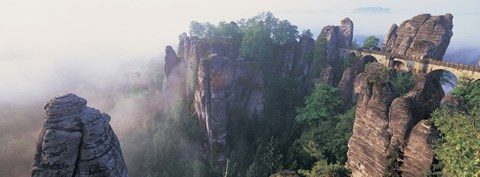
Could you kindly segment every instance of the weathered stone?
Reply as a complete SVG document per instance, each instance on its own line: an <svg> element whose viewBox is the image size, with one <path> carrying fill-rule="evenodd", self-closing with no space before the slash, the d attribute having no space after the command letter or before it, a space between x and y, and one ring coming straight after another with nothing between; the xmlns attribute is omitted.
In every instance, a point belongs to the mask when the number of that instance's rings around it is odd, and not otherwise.
<svg viewBox="0 0 480 177"><path fill-rule="evenodd" d="M179 90L182 95L183 94L185 89L185 77L185 62L183 62L182 58L177 57L177 55L171 46L167 46L165 50L166 54L165 59L164 71L163 90L165 92L168 94L171 94L171 92L179 92Z"/></svg>
<svg viewBox="0 0 480 177"><path fill-rule="evenodd" d="M86 106L87 102L86 100L73 94L62 95L64 96L55 97L46 104L45 109L46 116L44 126L41 131L37 145L34 162L31 173L33 177L95 177L99 176L112 177L128 177L127 170L124 162L118 139L109 124L110 116L95 109Z"/></svg>
<svg viewBox="0 0 480 177"><path fill-rule="evenodd" d="M383 92L373 92L379 86L368 82L368 77L372 78L381 74L377 68L379 64L375 64L360 74L355 82L355 88L358 94L357 111L353 134L349 142L347 167L352 170L352 176L383 176L388 163L388 153L398 147L403 154L403 159L396 159L402 161L399 172L403 176L422 176L429 170L433 162L432 137L433 133L430 125L427 120L431 112L438 108L444 94L441 87L439 74L427 74L417 73L417 81L414 88L407 94L388 101L379 102L374 100L390 100L387 98L398 97L397 93L391 91L392 86L383 83ZM392 25L384 41L383 48L395 54L400 54L410 56L427 56L441 59L446 50L451 36L452 22L453 17L449 14L442 16L431 16L427 14L423 14L406 21L399 26ZM368 110L376 108L376 113ZM426 48L421 42L429 44ZM377 123L382 119L384 123Z"/></svg>
<svg viewBox="0 0 480 177"><path fill-rule="evenodd" d="M349 146L347 166L352 170L352 176L382 176L388 164L388 153L396 147L400 147L400 149L409 160L403 160L400 173L419 174L423 173L429 169L433 160L432 149L423 148L432 146L426 140L430 139L430 133L425 131L429 131L430 129L413 130L423 119L427 119L430 113L439 106L440 101L443 96L443 91L439 88L435 79L429 75L419 76L419 79L414 89L406 95L400 97L392 90L392 86L385 82L378 81L378 76L384 74L387 69L380 64L376 63L372 63L365 71L357 76L355 89L358 93L358 99L353 133L348 145ZM417 151L410 150L417 147ZM425 149L425 152L418 152Z"/></svg>
<svg viewBox="0 0 480 177"><path fill-rule="evenodd" d="M311 38L306 36L302 36L298 42L293 42L285 44L279 46L275 46L274 51L274 59L271 61L273 62L271 67L274 69L274 76L272 77L281 78L290 77L295 79L298 84L303 84L303 86L298 88L300 89L299 92L305 92L311 88L312 84L312 79L310 75L310 70L311 72L313 54L315 45L315 41Z"/></svg>
<svg viewBox="0 0 480 177"><path fill-rule="evenodd" d="M322 66L321 70L320 81L329 85L333 85L334 71L342 68L335 68L335 60L338 59L336 52L337 48L350 48L352 43L353 35L353 30L354 26L352 21L348 18L346 18L341 21L341 26L325 26L322 30L320 35L324 35L327 40L327 66Z"/></svg>
<svg viewBox="0 0 480 177"><path fill-rule="evenodd" d="M340 47L347 48L351 47L353 38L353 33L354 25L352 21L347 17L341 21L341 24L340 28L342 33L342 40L340 40L339 45Z"/></svg>
<svg viewBox="0 0 480 177"><path fill-rule="evenodd" d="M243 110L247 116L246 118L257 116L263 111L263 77L261 73L259 65L255 62L250 62L243 59L238 59L234 61L219 55L214 54L200 60L198 71L197 85L194 96L194 107L199 119L205 126L204 128L207 133L210 146L210 150L217 154L217 160L222 161L226 160L227 122L229 118L229 113L232 109Z"/></svg>
<svg viewBox="0 0 480 177"><path fill-rule="evenodd" d="M352 171L352 176L382 176L384 170L388 164L387 155L390 139L389 133L387 131L389 106L396 95L386 81L371 79L376 77L386 70L384 66L378 63L372 63L365 71L356 77L355 86L355 91L358 95L358 99L356 109L356 115L352 135L348 144L349 149L347 154L348 160L346 164Z"/></svg>
<svg viewBox="0 0 480 177"><path fill-rule="evenodd" d="M392 25L384 40L382 47L385 50L391 51L392 53L417 57L427 56L436 59L442 60L451 38L453 34L452 30L453 26L453 16L450 14L436 16L432 16L429 14L422 14L416 16L409 20L403 22L400 26Z"/></svg>
<svg viewBox="0 0 480 177"><path fill-rule="evenodd" d="M257 62L249 61L240 58L234 59L239 56L239 51L241 40L238 38L231 38L225 41L218 41L214 42L199 38L182 35L179 44L178 55L183 64L179 64L180 67L175 67L175 74L167 77L172 77L179 82L185 82L185 89L184 100L192 100L196 115L200 122L208 140L208 146L210 150L216 156L217 160L222 161L226 160L227 122L230 117L231 110L234 109L245 113L247 119L260 116L263 111L263 75ZM292 54L296 51L292 49Z"/></svg>
<svg viewBox="0 0 480 177"><path fill-rule="evenodd" d="M426 120L422 120L414 126L410 133L410 135L408 138L408 146L405 147L404 152L403 164L400 169L402 172L402 176L407 177L412 177L425 176L430 169L434 158L433 143L432 141L434 136L432 132L432 125Z"/></svg>
<svg viewBox="0 0 480 177"><path fill-rule="evenodd" d="M299 38L300 39L296 48L295 55L294 63L293 64L294 68L297 72L295 73L300 73L296 76L297 80L302 80L306 84L310 82L310 78L308 78L310 74L313 55L314 52L315 42L312 38L304 36Z"/></svg>
<svg viewBox="0 0 480 177"><path fill-rule="evenodd" d="M351 67L347 67L349 68L346 68L340 81L338 87L340 91L341 95L343 99L343 109L346 110L350 108L351 106L353 96L353 92L354 78L352 72L351 73L352 68Z"/></svg>

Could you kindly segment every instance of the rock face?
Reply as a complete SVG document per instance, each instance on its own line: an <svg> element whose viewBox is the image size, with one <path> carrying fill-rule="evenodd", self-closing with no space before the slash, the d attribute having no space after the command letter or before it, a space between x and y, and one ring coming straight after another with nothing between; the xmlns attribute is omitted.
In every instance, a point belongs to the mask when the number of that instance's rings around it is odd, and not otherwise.
<svg viewBox="0 0 480 177"><path fill-rule="evenodd" d="M226 160L227 146L227 122L232 116L232 110L239 111L245 113L245 119L260 117L263 110L263 75L260 69L259 63L238 57L241 40L232 39L222 42L212 42L195 37L189 37L185 35L180 40L178 52L179 61L186 61L178 65L183 67L175 67L174 71L176 74L167 76L167 79L176 80L180 80L167 87L182 88L176 90L184 90L184 95L186 100L191 100L197 117L200 122L208 140L208 150L214 154L218 161L222 161ZM166 55L166 66L169 59ZM182 81L187 84L181 85Z"/></svg>
<svg viewBox="0 0 480 177"><path fill-rule="evenodd" d="M285 78L286 76L290 76L294 78L301 83L310 83L311 79L310 74L312 63L311 64L315 45L315 41L311 38L305 36L300 38L299 42L294 42L285 44L280 46L276 46L274 50L274 56L273 63L272 67L275 68L274 77L279 78ZM304 88L305 89L308 85L305 85Z"/></svg>
<svg viewBox="0 0 480 177"><path fill-rule="evenodd" d="M378 77L386 73L382 65L376 63L371 65L364 72L357 76L355 83L355 90L358 95L356 114L352 136L349 142L347 167L352 170L352 176L383 176L387 171L405 176L423 176L430 168L433 162L434 154L432 148L432 140L435 136L428 120L430 113L438 107L444 95L438 74L434 73L426 75L418 72L416 86L408 93L399 97L387 82L372 82ZM385 39L384 48L396 54L435 57L433 58L442 59L452 35L452 16L448 14L444 16L432 16L424 14L415 17L402 23L399 27L393 25ZM392 171L388 167L395 163L400 164L399 169ZM393 151L400 151L401 157L391 157Z"/></svg>
<svg viewBox="0 0 480 177"><path fill-rule="evenodd" d="M73 94L68 94L51 99L46 105L45 110L46 115L44 126L41 131L37 145L34 162L31 173L33 177L96 177L100 176L111 177L128 177L127 170L124 162L118 139L109 124L110 116L95 109L86 106L86 100Z"/></svg>
<svg viewBox="0 0 480 177"><path fill-rule="evenodd" d="M443 95L443 90L438 90L435 80L427 76L421 78L417 83L413 91L403 96L398 97L390 83L379 80L379 76L391 73L392 71L377 63L372 63L365 71L357 76L355 84L355 89L358 94L358 100L356 110L356 116L352 135L349 144L347 167L352 170L352 176L383 176L391 162L390 155L397 148L404 154L402 159L396 159L403 162L398 173L404 176L421 176L429 170L433 161L432 138L431 127L426 119L433 110L438 107Z"/></svg>
<svg viewBox="0 0 480 177"><path fill-rule="evenodd" d="M386 36L382 45L383 50L391 51L392 53L418 57L423 56L441 60L449 44L451 38L453 34L452 30L453 26L453 16L450 14L436 16L432 16L429 14L422 14L416 16L409 20L405 21L399 26L393 24Z"/></svg>
<svg viewBox="0 0 480 177"><path fill-rule="evenodd" d="M221 161L226 160L227 122L230 116L231 109L239 109L247 113L247 118L255 116L263 110L263 81L260 69L257 63L253 62L249 62L242 59L238 59L234 61L228 58L213 54L207 58L201 59L198 70L198 82L194 94L194 107L199 120L204 123L210 145L211 151L218 155L216 160Z"/></svg>
<svg viewBox="0 0 480 177"><path fill-rule="evenodd" d="M352 21L348 18L346 18L341 21L341 26L327 26L322 29L321 34L325 36L327 40L327 61L328 65L322 67L322 73L320 77L320 81L332 85L333 83L334 71L340 69L334 67L335 59L337 59L336 50L338 48L350 48L352 43L353 35L353 30L354 26Z"/></svg>
<svg viewBox="0 0 480 177"><path fill-rule="evenodd" d="M395 97L387 82L371 82L369 78L374 78L387 70L383 65L377 63L369 64L369 68L364 72L357 76L355 84L355 90L358 94L358 99L356 109L356 115L354 123L353 132L348 144L349 149L347 155L348 156L347 167L352 170L352 176L382 176L383 172L388 162L387 155L387 149L389 146L390 138L387 130L388 128L388 120L389 105Z"/></svg>
<svg viewBox="0 0 480 177"><path fill-rule="evenodd" d="M176 53L175 52L171 46L167 46L165 50L166 54L165 58L164 73L163 87L163 91L168 93L171 92L175 92L179 90L181 90L185 88L185 80L181 79L177 79L179 77L183 78L185 73L181 72L180 73L181 69L175 69L178 68L183 68L185 67L182 58L177 57Z"/></svg>
<svg viewBox="0 0 480 177"><path fill-rule="evenodd" d="M166 48L167 53L165 64L166 88L180 88L174 90L184 90L185 100L191 100L197 117L204 130L208 140L208 149L216 155L218 161L225 161L227 150L226 146L228 130L227 125L228 120L238 116L232 116L241 112L245 119L260 118L263 112L264 90L264 74L261 69L260 63L254 60L244 59L240 57L241 38L232 37L222 41L211 41L193 36L181 34L177 55L170 47ZM303 36L298 42L287 43L283 45L275 46L273 53L272 72L270 76L280 78L288 76L292 77L300 83L305 83L301 91L305 91L309 87L311 64L315 42L312 38ZM182 80L174 82L174 80Z"/></svg>

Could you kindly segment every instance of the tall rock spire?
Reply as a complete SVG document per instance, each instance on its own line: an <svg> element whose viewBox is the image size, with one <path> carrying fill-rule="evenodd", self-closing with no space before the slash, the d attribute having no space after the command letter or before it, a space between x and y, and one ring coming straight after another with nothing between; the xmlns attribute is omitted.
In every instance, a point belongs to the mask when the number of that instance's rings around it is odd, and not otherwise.
<svg viewBox="0 0 480 177"><path fill-rule="evenodd" d="M51 99L45 106L45 122L38 139L34 162L31 172L32 177L72 177L76 176L89 177L99 176L110 177L128 177L127 171L122 154L119 141L109 124L110 116L86 105L86 100L73 94L67 94Z"/></svg>

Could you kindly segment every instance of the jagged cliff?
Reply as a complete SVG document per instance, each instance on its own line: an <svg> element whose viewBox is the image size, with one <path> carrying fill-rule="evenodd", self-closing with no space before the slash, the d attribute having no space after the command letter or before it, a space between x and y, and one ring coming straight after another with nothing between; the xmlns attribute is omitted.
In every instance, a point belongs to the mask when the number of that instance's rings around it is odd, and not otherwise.
<svg viewBox="0 0 480 177"><path fill-rule="evenodd" d="M391 51L392 53L417 57L425 56L437 59L442 59L445 53L453 34L452 30L453 26L453 16L450 14L435 16L428 14L421 14L403 22L400 26L393 24L384 39L382 46L383 50Z"/></svg>
<svg viewBox="0 0 480 177"><path fill-rule="evenodd" d="M264 75L260 62L256 59L245 59L240 56L239 52L241 40L236 38L231 38L224 41L212 41L194 36L188 36L182 33L178 48L178 56L168 45L166 49L167 55L165 59L165 77L164 87L167 92L170 88L182 92L186 100L191 100L195 112L195 116L200 122L209 142L208 149L215 154L218 161L226 160L227 145L226 147L228 130L227 123L232 117L233 112L245 112L245 119L262 118L264 95ZM282 78L288 75L304 85L299 91L304 91L309 86L311 65L311 59L314 47L314 40L309 37L301 37L299 41L276 46L273 50L274 57L272 65L273 77Z"/></svg>
<svg viewBox="0 0 480 177"><path fill-rule="evenodd" d="M329 26L325 26L322 30L320 36L324 36L327 40L326 53L326 59L327 61L325 66L321 66L321 70L322 72L320 76L320 81L327 84L332 85L334 84L334 71L342 69L335 66L335 61L339 59L336 52L337 48L350 48L352 43L353 35L354 23L348 18L346 18L341 21L341 26L335 26L331 25Z"/></svg>
<svg viewBox="0 0 480 177"><path fill-rule="evenodd" d="M381 64L372 64L362 73L356 77L355 88L358 98L353 133L349 143L347 167L352 170L352 176L381 176L388 174L396 173L402 176L423 176L430 168L433 162L432 140L435 136L432 132L432 127L428 121L429 114L439 106L444 93L441 87L438 74L418 74L416 86L408 93L400 97L386 80L377 79L382 76L389 78L393 71L387 69ZM442 58L452 35L452 18L450 14L438 16L432 16L428 14L423 14L406 21L399 27L393 25L386 37L383 48L397 54L401 54Z"/></svg>
<svg viewBox="0 0 480 177"><path fill-rule="evenodd" d="M86 105L86 100L73 94L68 94L51 99L45 106L45 122L38 139L34 162L31 172L32 177L94 177L98 176L107 177L128 177L127 170L125 165L120 147L119 141L109 124L110 116Z"/></svg>
<svg viewBox="0 0 480 177"><path fill-rule="evenodd" d="M233 109L246 113L246 119L261 116L263 109L263 76L258 63L241 58L238 58L239 53L240 41L233 39L230 41L215 42L209 41L195 37L190 37L183 35L180 41L178 49L178 57L169 45L166 50L170 54L166 56L165 74L167 82L165 88L177 88L175 90L185 96L185 100L190 100L193 105L195 116L201 123L201 127L204 131L208 139L208 149L215 154L218 161L222 161L226 160L227 122ZM179 63L167 62L174 59L181 62ZM176 74L170 74L166 71L168 70Z"/></svg>

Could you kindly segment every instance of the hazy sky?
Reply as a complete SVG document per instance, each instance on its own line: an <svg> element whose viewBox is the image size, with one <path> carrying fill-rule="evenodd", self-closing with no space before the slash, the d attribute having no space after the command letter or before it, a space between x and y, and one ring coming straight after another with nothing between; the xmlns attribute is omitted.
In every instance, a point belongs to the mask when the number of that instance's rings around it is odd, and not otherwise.
<svg viewBox="0 0 480 177"><path fill-rule="evenodd" d="M332 0L328 1L314 0L287 1L275 0L77 0L0 0L0 103L14 100L23 101L55 93L59 91L68 92L71 85L75 86L87 82L101 82L117 76L118 71L122 71L126 62L144 63L154 57L161 57L166 44L176 45L179 33L188 31L189 21L196 20L202 22L208 21L214 23L221 21L230 21L253 16L263 11L272 11L277 17L288 20L302 29L310 29L316 34L324 25L337 24L344 17L350 17L355 23L355 34L384 34L392 23L399 23L420 13L444 14L448 12L454 14L454 35L452 45L459 46L470 45L480 49L480 37L477 33L480 1L455 0L385 0L381 1L365 0ZM370 7L378 6L392 9L390 14L355 14L351 13L356 7Z"/></svg>

